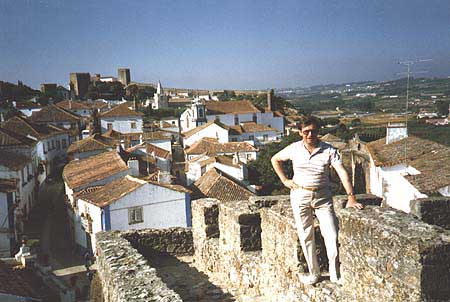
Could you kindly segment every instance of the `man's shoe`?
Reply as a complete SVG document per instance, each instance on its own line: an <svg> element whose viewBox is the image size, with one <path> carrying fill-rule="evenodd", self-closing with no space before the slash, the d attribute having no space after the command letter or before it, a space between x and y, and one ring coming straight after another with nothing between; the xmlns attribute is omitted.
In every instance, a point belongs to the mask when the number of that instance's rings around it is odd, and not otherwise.
<svg viewBox="0 0 450 302"><path fill-rule="evenodd" d="M338 285L342 285L343 283L343 279L341 278L336 277L338 276L330 276L330 280L333 284L334 283Z"/></svg>
<svg viewBox="0 0 450 302"><path fill-rule="evenodd" d="M313 285L317 283L318 283L319 279L320 279L320 275L316 274L299 274L299 281L304 284L307 285Z"/></svg>

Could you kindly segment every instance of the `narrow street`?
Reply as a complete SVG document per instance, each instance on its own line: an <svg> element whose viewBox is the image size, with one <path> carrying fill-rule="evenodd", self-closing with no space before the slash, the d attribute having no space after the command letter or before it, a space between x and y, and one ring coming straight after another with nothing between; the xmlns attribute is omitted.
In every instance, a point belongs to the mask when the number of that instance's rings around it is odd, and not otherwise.
<svg viewBox="0 0 450 302"><path fill-rule="evenodd" d="M82 255L76 253L74 245L71 241L68 219L64 202L64 185L59 172L58 177L53 179L53 181L45 184L39 193L38 199L25 226L25 233L28 239L40 238L40 258L43 259L47 258L55 275L63 279L70 287L75 288L77 301L89 301L89 281L86 275L86 270Z"/></svg>

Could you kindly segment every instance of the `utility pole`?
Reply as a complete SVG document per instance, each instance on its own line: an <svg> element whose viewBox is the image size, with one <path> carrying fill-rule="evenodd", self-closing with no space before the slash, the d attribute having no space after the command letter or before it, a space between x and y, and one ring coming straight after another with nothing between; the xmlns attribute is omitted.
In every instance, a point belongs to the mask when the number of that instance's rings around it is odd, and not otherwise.
<svg viewBox="0 0 450 302"><path fill-rule="evenodd" d="M406 72L398 73L399 75L403 75L406 73L407 77L406 94L405 115L405 125L408 136L408 120L409 100L410 78L412 73L411 70L411 68L414 64L424 62L431 61L431 59L418 59L416 60L411 60L399 61L398 64L405 66L406 66L407 70ZM405 146L404 153L405 163L405 167L407 167L407 139L405 139ZM428 71L418 71L413 73L414 74L425 73Z"/></svg>

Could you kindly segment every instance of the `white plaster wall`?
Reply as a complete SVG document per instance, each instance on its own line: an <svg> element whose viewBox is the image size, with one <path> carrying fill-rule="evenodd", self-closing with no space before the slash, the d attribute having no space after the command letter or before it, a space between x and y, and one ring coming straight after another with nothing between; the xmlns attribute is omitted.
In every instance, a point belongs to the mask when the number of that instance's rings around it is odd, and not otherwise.
<svg viewBox="0 0 450 302"><path fill-rule="evenodd" d="M195 182L197 179L201 177L202 173L202 169L200 164L196 162L194 163L190 163L188 166L188 170L186 174L187 184L188 186Z"/></svg>
<svg viewBox="0 0 450 302"><path fill-rule="evenodd" d="M121 199L110 205L111 225L111 230L121 230L153 228L186 227L190 222L186 221L185 193L172 190L152 184L146 184L134 191L121 198ZM137 206L143 206L143 223L128 224L128 209Z"/></svg>
<svg viewBox="0 0 450 302"><path fill-rule="evenodd" d="M258 115L258 123L266 125L276 129L281 133L284 133L284 118L282 117L274 117L272 112L268 112L264 113L260 113L260 120Z"/></svg>
<svg viewBox="0 0 450 302"><path fill-rule="evenodd" d="M181 132L185 132L192 129L196 127L195 123L192 122L192 116L193 116L191 108L187 108L180 116L180 128Z"/></svg>
<svg viewBox="0 0 450 302"><path fill-rule="evenodd" d="M183 138L183 143L184 147L187 147L192 145L196 142L200 140L205 137L213 138L217 138L220 144L221 143L225 143L229 141L228 138L228 130L225 129L221 127L216 124L211 124L211 125L203 129L191 136L186 138Z"/></svg>
<svg viewBox="0 0 450 302"><path fill-rule="evenodd" d="M20 109L19 111L25 115L25 116L30 117L33 113L34 112L38 112L42 109L41 108L37 108L35 109Z"/></svg>
<svg viewBox="0 0 450 302"><path fill-rule="evenodd" d="M169 151L172 155L171 140L169 137L168 139L160 140L153 140L147 141L151 144L156 146L160 148Z"/></svg>
<svg viewBox="0 0 450 302"><path fill-rule="evenodd" d="M240 168L233 167L219 163L216 162L214 165L216 168L237 179L243 181L244 179L244 174L242 169Z"/></svg>
<svg viewBox="0 0 450 302"><path fill-rule="evenodd" d="M80 218L83 212L85 217L88 212L92 220L92 233L90 234L91 238L91 242L93 251L97 250L96 249L96 238L95 234L101 231L103 231L102 226L102 208L101 208L86 201L78 198L77 205L78 203L77 224L75 227L76 231L75 232L75 239L76 243L85 248L87 248L86 235L86 231L82 226L81 220L86 218Z"/></svg>
<svg viewBox="0 0 450 302"><path fill-rule="evenodd" d="M142 133L143 131L143 119L140 117L116 117L108 118L102 117L100 121L101 121L101 132L104 133L108 130L107 125L108 123L112 123L112 129L115 131L122 133ZM131 128L131 123L133 122L137 123L136 124L136 128L134 129Z"/></svg>

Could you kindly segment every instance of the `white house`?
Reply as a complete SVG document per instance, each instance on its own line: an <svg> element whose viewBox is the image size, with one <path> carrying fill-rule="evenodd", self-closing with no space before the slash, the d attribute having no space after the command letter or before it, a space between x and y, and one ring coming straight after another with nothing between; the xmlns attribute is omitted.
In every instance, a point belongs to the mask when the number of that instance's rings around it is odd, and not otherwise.
<svg viewBox="0 0 450 302"><path fill-rule="evenodd" d="M125 134L131 133L136 134L141 134L143 131L143 114L134 110L130 109L128 103L124 103L119 105L104 113L100 114L100 122L101 130L102 134L109 130L113 130L120 133Z"/></svg>
<svg viewBox="0 0 450 302"><path fill-rule="evenodd" d="M154 93L154 95L153 99L150 104L147 99L147 106L151 106L152 109L156 109L167 108L169 107L168 102L168 97L165 93L162 86L160 80L159 82L158 80L156 93Z"/></svg>
<svg viewBox="0 0 450 302"><path fill-rule="evenodd" d="M85 248L91 248L95 250L96 244L95 234L101 231L155 228L184 227L191 227L190 191L181 186L173 185L165 185L152 182L147 182L130 176L126 176L115 180L103 186L81 192L77 197L77 208L81 223L76 231L76 243Z"/></svg>
<svg viewBox="0 0 450 302"><path fill-rule="evenodd" d="M257 158L257 153L260 151L248 142L236 142L220 143L217 139L213 138L209 138L205 137L200 140L185 150L185 156L187 161L191 160L197 157L205 155L212 157L219 155L228 155L235 156L238 161L247 164L248 162Z"/></svg>
<svg viewBox="0 0 450 302"><path fill-rule="evenodd" d="M268 127L277 129L279 133L284 133L284 118L278 114L269 110L262 112L258 109L249 101L203 101L195 98L190 108L186 109L180 116L180 126L182 132L186 132L194 128L205 124L209 121L217 120L228 126L236 126L241 124L239 123L251 122L268 126Z"/></svg>
<svg viewBox="0 0 450 302"><path fill-rule="evenodd" d="M258 124L254 122L243 122L238 125L230 127L229 136L229 141L233 142L246 141L252 141L255 146L264 145L271 142L278 141L283 137L283 133L272 127L262 124Z"/></svg>
<svg viewBox="0 0 450 302"><path fill-rule="evenodd" d="M125 151L131 155L129 156L136 157L140 162L141 166L147 162L150 162L156 166L160 171L167 172L171 172L171 163L172 161L171 152L168 151L150 143L143 143L129 148ZM145 170L145 166L144 169L139 170Z"/></svg>
<svg viewBox="0 0 450 302"><path fill-rule="evenodd" d="M450 175L448 165L448 161L450 157L450 148L432 141L427 140L412 136L408 136L405 127L401 125L389 125L387 137L367 144L370 160L370 189L371 193L384 198L385 202L390 206L408 213L411 211L412 203L414 199L427 197L433 194L439 194L445 196L450 196Z"/></svg>
<svg viewBox="0 0 450 302"><path fill-rule="evenodd" d="M35 112L37 112L41 110L42 108L42 106L36 103L30 103L28 102L24 103L13 101L12 103L14 107L27 117L29 117Z"/></svg>
<svg viewBox="0 0 450 302"><path fill-rule="evenodd" d="M57 106L84 118L90 118L92 114L93 110L91 106L84 102L71 100L64 100L55 104Z"/></svg>
<svg viewBox="0 0 450 302"><path fill-rule="evenodd" d="M190 130L186 132L182 133L183 143L183 147L188 147L205 137L213 138L217 139L219 143L225 143L229 142L229 133L230 127L226 126L218 121L213 120L206 123Z"/></svg>
<svg viewBox="0 0 450 302"><path fill-rule="evenodd" d="M4 123L3 128L33 140L36 142L36 152L37 162L34 162L36 171L38 172L37 179L41 185L48 175L52 173L57 165L67 159L67 150L69 143L69 130L57 127L51 124L46 125L44 124L39 125L23 118L15 116Z"/></svg>
<svg viewBox="0 0 450 302"><path fill-rule="evenodd" d="M169 131L163 131L159 130L159 131L144 132L142 140L145 142L149 143L172 153L172 141L176 141L175 133L173 133Z"/></svg>
<svg viewBox="0 0 450 302"><path fill-rule="evenodd" d="M17 233L21 233L23 230L23 219L27 218L30 211L34 205L36 194L36 181L34 173L33 165L30 158L19 153L2 150L0 158L0 179L8 181L11 183L15 183L16 190L14 191L15 199L13 199L15 212L13 213L8 212L8 215L12 215L15 217L8 216L12 222L17 221L14 225ZM8 201L11 197L6 196ZM8 190L13 188L11 186Z"/></svg>
<svg viewBox="0 0 450 302"><path fill-rule="evenodd" d="M212 157L206 155L202 155L191 160L186 163L187 169L186 174L187 184L188 186L197 181L200 177L213 168L217 169L225 173L242 182L247 184L248 173L247 166L243 163L238 161L238 159L234 156L225 156L221 155Z"/></svg>
<svg viewBox="0 0 450 302"><path fill-rule="evenodd" d="M83 159L103 152L115 150L117 144L115 140L111 138L105 137L99 134L95 134L86 138L72 143L69 147L67 151L69 158L76 160Z"/></svg>

